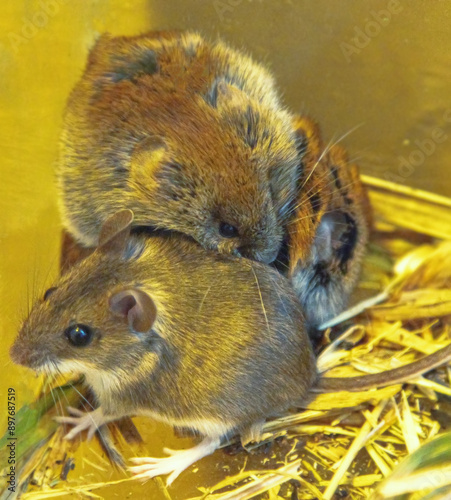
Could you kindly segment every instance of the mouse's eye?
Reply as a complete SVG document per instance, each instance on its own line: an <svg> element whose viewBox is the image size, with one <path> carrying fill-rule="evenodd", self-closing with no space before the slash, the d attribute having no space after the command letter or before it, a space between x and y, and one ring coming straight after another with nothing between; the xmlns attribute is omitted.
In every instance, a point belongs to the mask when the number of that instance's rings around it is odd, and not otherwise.
<svg viewBox="0 0 451 500"><path fill-rule="evenodd" d="M76 324L67 328L64 333L66 337L71 344L76 347L83 347L88 345L92 340L93 336L93 332L91 328L85 325L81 324Z"/></svg>
<svg viewBox="0 0 451 500"><path fill-rule="evenodd" d="M55 290L56 292L57 287L51 287L44 293L43 300L46 301Z"/></svg>
<svg viewBox="0 0 451 500"><path fill-rule="evenodd" d="M227 238L231 238L239 236L239 234L238 229L234 226L224 222L221 222L219 226L219 232L221 236Z"/></svg>

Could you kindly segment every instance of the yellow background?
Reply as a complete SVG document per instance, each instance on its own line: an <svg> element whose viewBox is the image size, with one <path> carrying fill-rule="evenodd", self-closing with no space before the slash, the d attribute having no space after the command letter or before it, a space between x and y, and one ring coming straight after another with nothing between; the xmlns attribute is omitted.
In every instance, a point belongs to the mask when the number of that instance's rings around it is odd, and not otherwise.
<svg viewBox="0 0 451 500"><path fill-rule="evenodd" d="M6 409L6 388L13 386L19 395L19 405L33 399L35 380L31 373L12 364L8 356L8 348L26 311L28 301L43 293L58 271L60 230L53 174L64 105L69 91L81 74L88 51L99 34L107 30L115 34L134 34L153 29L197 29L209 36L220 35L238 48L243 47L273 69L288 106L311 114L321 124L327 139L337 138L358 126L343 142L359 161L365 172L385 176L389 174L400 175L404 183L450 195L451 123L445 119L451 107L451 26L450 1L399 1L398 13L383 17L377 17L389 7L390 1L368 0L337 2L330 0L279 1L265 0L184 1L56 0L3 0L0 21L0 128L2 150L0 169L0 433L4 427L3 404ZM439 126L446 138L410 172L400 171L400 156L409 157L431 134ZM344 53L356 34L367 29L374 33L347 57ZM164 439L151 436L157 454L161 451L162 441L181 446L171 435ZM187 491L180 487L172 498L184 498ZM370 23L379 18L379 29ZM104 492L105 498L113 498L112 493ZM98 473L96 480L107 479Z"/></svg>

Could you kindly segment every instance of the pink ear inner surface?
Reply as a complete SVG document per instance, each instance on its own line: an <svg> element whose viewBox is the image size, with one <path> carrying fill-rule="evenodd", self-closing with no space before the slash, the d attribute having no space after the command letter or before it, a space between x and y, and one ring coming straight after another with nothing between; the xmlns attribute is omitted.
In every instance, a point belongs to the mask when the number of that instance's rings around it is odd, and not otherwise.
<svg viewBox="0 0 451 500"><path fill-rule="evenodd" d="M144 291L137 289L132 289L119 292L110 297L109 304L111 311L116 315L127 319L128 323L133 330L144 333L150 330L156 318L157 312L155 304L149 295Z"/></svg>

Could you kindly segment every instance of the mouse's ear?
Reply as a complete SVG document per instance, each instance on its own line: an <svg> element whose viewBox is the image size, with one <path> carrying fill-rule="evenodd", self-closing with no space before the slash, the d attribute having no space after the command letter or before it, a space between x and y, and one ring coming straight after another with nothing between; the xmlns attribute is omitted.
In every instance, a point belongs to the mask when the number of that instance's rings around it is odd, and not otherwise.
<svg viewBox="0 0 451 500"><path fill-rule="evenodd" d="M157 310L154 302L148 294L142 290L138 289L128 289L116 293L111 296L109 300L109 305L110 309L115 315L123 318L127 321L129 325L134 331L144 333L149 331L155 321L157 314Z"/></svg>
<svg viewBox="0 0 451 500"><path fill-rule="evenodd" d="M133 218L133 211L126 209L118 212L108 218L103 224L100 231L98 246L98 251L105 253L120 253L124 250L127 243Z"/></svg>

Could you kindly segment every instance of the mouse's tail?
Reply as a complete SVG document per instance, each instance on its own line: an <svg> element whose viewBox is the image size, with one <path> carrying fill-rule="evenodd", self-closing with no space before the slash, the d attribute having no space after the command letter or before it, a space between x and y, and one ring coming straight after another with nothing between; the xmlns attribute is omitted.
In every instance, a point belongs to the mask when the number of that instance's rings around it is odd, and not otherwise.
<svg viewBox="0 0 451 500"><path fill-rule="evenodd" d="M385 386L393 385L405 382L416 378L431 370L451 361L451 343L441 349L416 361L397 368L374 374L352 377L320 377L316 383L311 389L311 392L320 393L326 393L343 391L352 392L358 392Z"/></svg>

